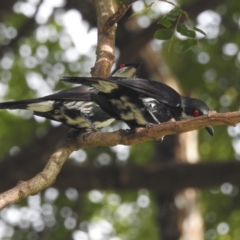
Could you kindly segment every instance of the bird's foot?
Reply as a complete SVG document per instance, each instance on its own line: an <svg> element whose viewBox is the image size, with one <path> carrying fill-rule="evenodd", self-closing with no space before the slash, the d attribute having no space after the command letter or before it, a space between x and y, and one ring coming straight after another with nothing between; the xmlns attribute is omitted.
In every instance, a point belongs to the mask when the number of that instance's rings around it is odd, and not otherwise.
<svg viewBox="0 0 240 240"><path fill-rule="evenodd" d="M95 132L97 131L86 131L83 135L83 137L82 137L85 142L86 142L88 137L91 133Z"/></svg>
<svg viewBox="0 0 240 240"><path fill-rule="evenodd" d="M130 134L135 132L135 129L120 129L119 132L123 134Z"/></svg>
<svg viewBox="0 0 240 240"><path fill-rule="evenodd" d="M72 132L72 136L75 141L77 141L77 140L80 134L81 135L82 135L83 140L86 141L88 136L92 133L97 131L93 130L94 129L89 130L83 129L78 129L73 131Z"/></svg>
<svg viewBox="0 0 240 240"><path fill-rule="evenodd" d="M146 126L147 129L149 129L155 125L157 125L152 123L147 123Z"/></svg>

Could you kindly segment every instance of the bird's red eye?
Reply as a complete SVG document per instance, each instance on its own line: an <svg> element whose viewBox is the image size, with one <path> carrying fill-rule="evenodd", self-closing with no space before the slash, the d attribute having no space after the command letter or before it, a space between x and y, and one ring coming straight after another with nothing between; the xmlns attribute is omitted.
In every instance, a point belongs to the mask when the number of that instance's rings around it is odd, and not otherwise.
<svg viewBox="0 0 240 240"><path fill-rule="evenodd" d="M125 66L124 62L123 64L122 62L119 66L120 68L124 68Z"/></svg>
<svg viewBox="0 0 240 240"><path fill-rule="evenodd" d="M193 113L194 117L198 117L200 114L199 110L197 108L196 111L195 109Z"/></svg>

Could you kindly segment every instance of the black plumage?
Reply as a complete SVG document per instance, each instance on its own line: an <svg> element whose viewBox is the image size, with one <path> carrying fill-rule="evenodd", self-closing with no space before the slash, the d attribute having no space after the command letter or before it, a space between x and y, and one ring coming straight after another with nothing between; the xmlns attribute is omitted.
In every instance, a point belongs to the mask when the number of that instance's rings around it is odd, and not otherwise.
<svg viewBox="0 0 240 240"><path fill-rule="evenodd" d="M162 83L139 78L131 78L111 77L106 79L79 77L64 77L63 81L74 83L83 84L94 87L100 92L91 94L91 99L97 103L98 103L105 112L119 120L126 122L130 128L144 127L150 124L165 122L173 118L176 120L184 119L190 117L196 117L204 114L208 114L209 110L208 106L202 100L181 96L172 88ZM213 135L213 128L210 126L206 128L211 135Z"/></svg>

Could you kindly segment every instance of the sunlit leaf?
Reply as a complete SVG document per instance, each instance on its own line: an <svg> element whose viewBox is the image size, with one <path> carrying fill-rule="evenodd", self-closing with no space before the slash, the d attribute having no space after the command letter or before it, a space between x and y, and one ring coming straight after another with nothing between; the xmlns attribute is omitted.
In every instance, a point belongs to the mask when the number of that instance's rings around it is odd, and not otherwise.
<svg viewBox="0 0 240 240"><path fill-rule="evenodd" d="M197 45L197 40L195 39L189 39L182 41L180 44L180 46L181 52L185 52L189 50L195 46Z"/></svg>
<svg viewBox="0 0 240 240"><path fill-rule="evenodd" d="M159 29L161 30L157 30L154 34L154 36L156 39L163 40L167 40L171 39L171 38L173 34L173 30L171 29Z"/></svg>
<svg viewBox="0 0 240 240"><path fill-rule="evenodd" d="M206 33L200 29L195 27L194 26L194 30L201 33L206 36Z"/></svg>
<svg viewBox="0 0 240 240"><path fill-rule="evenodd" d="M158 24L160 24L167 28L171 27L172 23L168 20L165 18L161 18L158 22Z"/></svg>
<svg viewBox="0 0 240 240"><path fill-rule="evenodd" d="M177 25L177 32L178 32L182 35L187 37L194 38L196 37L195 31L189 30L186 26L186 25L180 23L180 24Z"/></svg>

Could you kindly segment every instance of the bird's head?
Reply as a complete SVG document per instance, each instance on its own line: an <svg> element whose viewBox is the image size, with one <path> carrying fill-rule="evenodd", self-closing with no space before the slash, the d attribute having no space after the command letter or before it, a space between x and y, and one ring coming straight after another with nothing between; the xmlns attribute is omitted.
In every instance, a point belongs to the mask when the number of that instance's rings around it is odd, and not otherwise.
<svg viewBox="0 0 240 240"><path fill-rule="evenodd" d="M141 65L141 63L136 63L126 64L122 63L111 73L111 77L116 77L129 78L133 78L137 77L139 68Z"/></svg>
<svg viewBox="0 0 240 240"><path fill-rule="evenodd" d="M208 114L210 110L206 103L198 99L196 99L188 97L181 97L183 112L182 111L181 119L183 119L191 117L197 117L199 116ZM212 137L214 134L214 130L212 126L209 126L205 128Z"/></svg>

